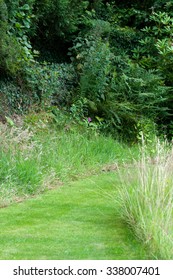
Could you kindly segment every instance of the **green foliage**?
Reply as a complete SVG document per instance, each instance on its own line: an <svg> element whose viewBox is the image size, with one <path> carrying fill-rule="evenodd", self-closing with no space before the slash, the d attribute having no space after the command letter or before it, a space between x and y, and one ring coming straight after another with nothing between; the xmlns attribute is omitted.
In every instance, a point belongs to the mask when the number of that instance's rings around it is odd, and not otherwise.
<svg viewBox="0 0 173 280"><path fill-rule="evenodd" d="M91 47L86 51L85 57L83 63L81 67L82 72L80 76L80 85L81 95L84 96L91 101L98 103L102 101L106 100L106 93L109 81L109 77L111 64L111 60L113 56L109 48L109 47L108 43L103 42L99 40L95 42L94 41Z"/></svg>
<svg viewBox="0 0 173 280"><path fill-rule="evenodd" d="M56 89L52 95L51 98L51 102L52 104L57 106L63 108L69 107L73 102L73 97L75 94L75 88L77 84L77 74L72 64L64 63L60 63L62 64L52 64L52 69L57 69L58 73L58 78L56 81Z"/></svg>
<svg viewBox="0 0 173 280"><path fill-rule="evenodd" d="M9 13L10 17L9 18L9 27L8 34L11 36L15 36L21 47L21 58L19 59L26 61L33 59L32 52L32 47L29 40L28 36L28 32L31 26L31 20L33 16L32 13L32 7L28 4L32 4L31 3L22 5L18 4L18 6L11 8L11 13ZM29 1L32 2L34 1Z"/></svg>
<svg viewBox="0 0 173 280"><path fill-rule="evenodd" d="M1 109L1 113L2 115L7 114L17 113L18 114L22 114L27 112L29 107L33 104L33 98L32 93L27 92L23 87L23 89L11 80L3 80L5 81L0 81L0 85L1 101L2 108Z"/></svg>
<svg viewBox="0 0 173 280"><path fill-rule="evenodd" d="M142 30L145 34L145 38L140 41L140 46L133 51L134 53L133 58L135 58L143 67L159 69L167 84L172 84L172 76L171 72L172 64L172 31L173 31L172 27L173 19L168 13L159 11L161 12L156 13L152 13L150 17L150 26L147 26Z"/></svg>
<svg viewBox="0 0 173 280"><path fill-rule="evenodd" d="M18 77L17 82L9 79L4 80L0 81L0 90L2 99L9 111L19 113L24 113L28 111L34 104L41 108L50 107L54 105L62 107L70 106L72 104L73 88L76 81L76 74L72 65L66 64L59 64L43 62L44 63L40 63L36 62L30 62L25 69L25 71L22 75L22 77Z"/></svg>
<svg viewBox="0 0 173 280"><path fill-rule="evenodd" d="M173 19L173 14L167 10L167 5L163 6L162 5L163 11L158 10L158 12L154 12L150 15L148 25L141 30L145 34L145 38L139 41L140 45L135 49L133 51L133 57L138 64L147 69L156 69L162 76L164 80L165 85L170 87L169 91L169 95L167 97L167 101L165 104L167 107L170 115L165 115L161 122L159 119L159 123L162 122L163 126L167 127L165 133L170 135L171 128L168 127L171 126L171 118L173 110L172 105L172 91L171 87L173 86L172 80L173 81L172 69L173 65L172 54L173 50L172 43L172 35L173 27L172 29Z"/></svg>
<svg viewBox="0 0 173 280"><path fill-rule="evenodd" d="M79 115L83 118L89 116L96 121L102 131L113 134L116 138L119 135L128 141L136 141L140 132L138 124L142 121L142 118L151 119L152 122L162 118L167 115L167 108L165 104L168 97L168 89L164 86L162 78L153 70L146 70L134 63L124 54L120 54L118 47L111 47L105 37L105 32L96 33L99 35L92 36L92 31L94 35L95 30L93 27L88 36L83 39L79 36L78 41L72 49L76 56L74 61L79 77L79 92L73 105L73 109L78 108L79 100L81 105ZM98 122L99 118L103 121ZM83 109L83 114L81 113Z"/></svg>
<svg viewBox="0 0 173 280"><path fill-rule="evenodd" d="M17 41L15 37L4 34L3 39L0 39L0 53L1 51L0 58L0 68L1 72L11 76L16 74L19 71L21 71L20 54L21 50L20 46Z"/></svg>
<svg viewBox="0 0 173 280"><path fill-rule="evenodd" d="M34 9L37 21L38 29L38 35L47 42L51 45L59 38L64 38L62 39L69 40L70 35L78 30L78 25L81 24L82 16L88 5L88 1L84 1L56 0L51 1L49 0L44 0L42 1L35 1ZM44 33L40 30L44 29Z"/></svg>
<svg viewBox="0 0 173 280"><path fill-rule="evenodd" d="M169 120L168 111L172 112L171 103L171 89L168 97L168 86L172 86L172 39L173 5L168 1L117 1L106 2L101 0L95 1L46 0L38 1L33 0L25 1L14 0L12 4L10 0L0 0L0 30L2 35L0 39L0 72L13 78L12 84L16 84L16 90L11 91L10 87L3 86L2 96L6 98L11 106L19 111L19 107L25 110L35 103L39 106L57 106L63 108L71 113L72 118L82 122L88 118L92 117L92 124L102 128L102 131L110 132L115 135L130 135L125 138L138 139L138 124L142 122L142 118L156 122L160 125ZM69 63L57 64L57 60Z"/></svg>
<svg viewBox="0 0 173 280"><path fill-rule="evenodd" d="M50 64L50 65L45 62L46 63L40 64L35 62L31 64L30 64L28 68L26 70L26 80L28 87L32 92L34 96L35 101L39 103L41 106L50 105L52 95L56 92L57 88L58 74L58 70L55 64Z"/></svg>
<svg viewBox="0 0 173 280"><path fill-rule="evenodd" d="M167 110L164 103L167 98L167 89L162 86L160 77L155 73L151 71L147 71L139 67L132 64L127 64L125 68L121 70L121 74L116 74L115 71L111 81L110 90L106 102L102 106L104 114L105 119L109 119L109 125L115 127L118 132L125 139L133 141L138 137L139 130L138 129L138 123L140 123L143 118L147 118L155 121L160 118L166 114Z"/></svg>
<svg viewBox="0 0 173 280"><path fill-rule="evenodd" d="M20 49L20 47L15 37L13 36L9 36L8 31L8 12L6 4L3 0L1 0L0 3L0 31L1 35L0 42L0 71L3 73L7 71L9 73L15 73L16 71L19 67L18 59L19 57L18 52Z"/></svg>
<svg viewBox="0 0 173 280"><path fill-rule="evenodd" d="M123 27L119 26L115 26L117 27L112 28L110 39L110 44L112 48L113 52L120 54L118 55L123 55L124 52L130 56L132 55L132 50L138 46L139 42L137 42L141 39L141 35L138 31L137 33L133 28L126 27L128 26Z"/></svg>
<svg viewBox="0 0 173 280"><path fill-rule="evenodd" d="M1 52L0 59L0 67L3 71L8 73L8 75L15 76L21 76L21 74L25 69L27 65L28 61L33 59L32 47L29 40L28 35L31 26L32 12L32 7L33 1L31 1L27 4L20 3L20 1L13 1L13 3L10 1L1 1L0 29L2 35L0 43L0 48Z"/></svg>

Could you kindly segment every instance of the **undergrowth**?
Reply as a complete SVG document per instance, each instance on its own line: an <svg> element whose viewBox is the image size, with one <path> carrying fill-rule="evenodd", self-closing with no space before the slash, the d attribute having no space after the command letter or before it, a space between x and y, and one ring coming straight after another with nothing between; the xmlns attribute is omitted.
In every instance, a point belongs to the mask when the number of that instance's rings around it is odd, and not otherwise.
<svg viewBox="0 0 173 280"><path fill-rule="evenodd" d="M115 141L111 138L98 134L97 131L85 126L82 127L72 123L60 125L51 123L52 119L47 118L46 114L34 115L26 117L23 121L23 126L18 127L12 122L11 126L2 124L0 126L0 205L3 206L7 205L11 202L44 191L45 189L57 187L65 182L75 180L82 177L101 172L103 165L130 160L132 156L128 147ZM135 147L133 152L136 153Z"/></svg>

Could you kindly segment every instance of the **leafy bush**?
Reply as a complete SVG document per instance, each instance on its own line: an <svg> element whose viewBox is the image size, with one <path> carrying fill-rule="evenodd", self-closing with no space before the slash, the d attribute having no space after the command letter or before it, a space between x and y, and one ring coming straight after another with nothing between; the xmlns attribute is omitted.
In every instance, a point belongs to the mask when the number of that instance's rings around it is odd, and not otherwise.
<svg viewBox="0 0 173 280"><path fill-rule="evenodd" d="M92 30L86 38L77 38L79 40L73 48L76 52L76 57L74 61L79 75L79 89L78 94L74 100L74 104L78 104L79 99L84 108L83 116L89 116L97 122L102 131L113 134L117 137L119 135L128 141L137 141L140 130L143 117L144 118L155 122L167 116L167 108L165 104L168 98L168 89L164 86L162 77L154 70L146 70L134 63L124 54L119 55L119 51L116 47L112 48L104 38L101 38L102 32L98 36L92 36L92 32L94 33L95 29Z"/></svg>
<svg viewBox="0 0 173 280"><path fill-rule="evenodd" d="M53 105L55 105L61 108L66 108L70 107L73 102L73 99L75 95L75 90L77 85L78 79L77 74L75 70L73 65L68 63L59 64L52 64L52 69L57 69L58 74L58 78L56 82L56 89L53 93L51 99L52 106Z"/></svg>
<svg viewBox="0 0 173 280"><path fill-rule="evenodd" d="M27 86L33 94L34 99L39 105L44 106L48 106L55 105L63 107L70 103L72 98L72 93L75 82L75 78L76 74L72 65L67 64L45 63L47 62L40 63L34 62L27 68L26 75L26 82Z"/></svg>
<svg viewBox="0 0 173 280"><path fill-rule="evenodd" d="M103 42L99 40L95 42L94 41L92 46L86 52L83 65L81 65L82 69L81 68L82 72L80 76L80 85L81 95L86 97L87 98L91 101L98 103L102 101L106 100L106 93L109 82L109 76L111 69L111 60L113 56L109 48L109 47L108 43Z"/></svg>
<svg viewBox="0 0 173 280"><path fill-rule="evenodd" d="M0 40L0 72L13 78L13 85L16 84L16 90L11 86L2 86L2 92L1 96L5 96L11 106L17 110L23 106L24 110L35 103L39 106L56 106L67 109L77 119L85 119L89 117L105 132L109 132L130 139L137 139L143 116L147 121L156 122L161 125L171 121L168 115L168 106L172 112L171 97L171 90L166 87L172 85L172 4L153 0L151 6L151 1L140 2L130 1L117 1L115 6L114 1L94 1L46 0L40 1L30 0L26 2L16 0L12 3L8 0L0 0L0 29L2 36ZM34 51L32 45L36 46L42 53L37 62L35 57L39 55L39 51ZM61 60L60 55L67 63L57 65L57 59ZM66 54L68 48L72 64ZM44 61L45 57L49 63ZM50 54L49 59L46 55Z"/></svg>
<svg viewBox="0 0 173 280"><path fill-rule="evenodd" d="M167 109L165 106L165 100L167 100L167 91L166 87L162 86L161 78L152 71L147 71L141 68L130 63L126 65L127 66L118 73L118 71L114 72L111 83L110 88L107 99L102 106L104 115L102 115L105 119L109 120L110 125L112 121L112 125L121 136L125 139L133 141L138 138L139 129L141 121L145 118L153 121L154 122L158 119L163 118L167 113Z"/></svg>
<svg viewBox="0 0 173 280"><path fill-rule="evenodd" d="M4 115L8 115L13 113L22 114L26 112L27 112L28 108L33 104L33 98L32 93L27 92L26 90L18 85L13 81L9 79L7 80L8 79L1 81L0 82L1 104L0 112L4 117Z"/></svg>
<svg viewBox="0 0 173 280"><path fill-rule="evenodd" d="M148 25L141 31L145 34L145 38L139 41L140 45L135 49L133 50L134 54L133 57L139 65L147 69L156 69L160 73L164 80L165 85L170 87L169 90L169 94L167 98L167 102L165 102L165 106L168 108L169 114L165 115L163 119L158 121L162 128L164 127L165 134L169 135L169 139L172 137L171 122L171 116L173 111L172 102L172 79L173 81L172 68L173 64L172 53L173 49L172 44L172 29L173 15L170 8L169 12L168 9L169 3L166 5L162 6L163 10L158 10L158 12L154 12L150 15Z"/></svg>
<svg viewBox="0 0 173 280"><path fill-rule="evenodd" d="M30 0L28 4L22 4L14 0L12 4L11 1L3 1L1 0L0 5L0 26L1 34L0 48L1 52L0 59L0 67L11 76L21 76L21 74L24 70L30 60L33 60L33 56L32 47L30 43L28 35L31 26L32 16L33 18L32 11L32 5L34 1Z"/></svg>
<svg viewBox="0 0 173 280"><path fill-rule="evenodd" d="M1 0L0 3L0 31L1 35L0 42L0 72L2 73L15 74L20 68L20 64L19 60L21 49L19 43L18 43L16 38L12 34L11 37L8 33L9 29L8 22L8 10L6 4L3 0Z"/></svg>
<svg viewBox="0 0 173 280"><path fill-rule="evenodd" d="M1 101L4 105L2 110L2 114L4 115L3 111L6 107L7 116L9 112L24 113L28 111L32 106L36 105L41 108L46 107L57 106L62 108L71 106L74 93L73 89L77 81L76 74L72 65L68 64L43 63L39 63L35 61L29 63L21 77L17 77L17 82L13 79L4 79L0 81L0 85Z"/></svg>

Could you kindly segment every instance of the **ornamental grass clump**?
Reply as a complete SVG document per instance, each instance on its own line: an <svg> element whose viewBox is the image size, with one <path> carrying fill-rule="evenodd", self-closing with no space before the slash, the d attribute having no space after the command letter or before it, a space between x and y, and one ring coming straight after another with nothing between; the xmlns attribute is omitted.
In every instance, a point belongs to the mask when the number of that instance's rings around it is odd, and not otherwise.
<svg viewBox="0 0 173 280"><path fill-rule="evenodd" d="M161 143L157 141L155 149L154 157L148 156L147 147L143 143L140 161L134 163L132 166L124 168L120 171L121 185L119 192L118 200L120 204L121 214L123 218L129 225L139 239L146 243L149 248L153 259L173 259L173 149L169 148L167 143Z"/></svg>

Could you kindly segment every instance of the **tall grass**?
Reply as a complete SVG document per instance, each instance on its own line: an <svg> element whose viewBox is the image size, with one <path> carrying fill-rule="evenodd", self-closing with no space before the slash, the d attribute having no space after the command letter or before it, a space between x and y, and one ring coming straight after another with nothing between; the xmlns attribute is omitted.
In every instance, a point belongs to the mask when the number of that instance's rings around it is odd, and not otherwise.
<svg viewBox="0 0 173 280"><path fill-rule="evenodd" d="M173 259L173 150L168 147L167 143L161 143L157 140L155 150L155 156L152 158L148 155L147 148L143 143L141 154L141 160L135 163L131 166L120 171L121 185L119 192L118 200L121 206L121 215L133 230L137 237L146 243L149 247L154 258L159 259Z"/></svg>
<svg viewBox="0 0 173 280"><path fill-rule="evenodd" d="M56 187L66 181L79 179L79 177L101 172L103 165L115 162L120 162L126 158L130 159L130 155L128 147L121 144L109 137L105 137L87 129L80 130L77 126L69 129L56 127L49 124L45 124L40 121L38 127L28 126L24 128L14 126L10 128L5 125L0 125L0 206L5 205L17 198L34 194L44 190L46 188Z"/></svg>

